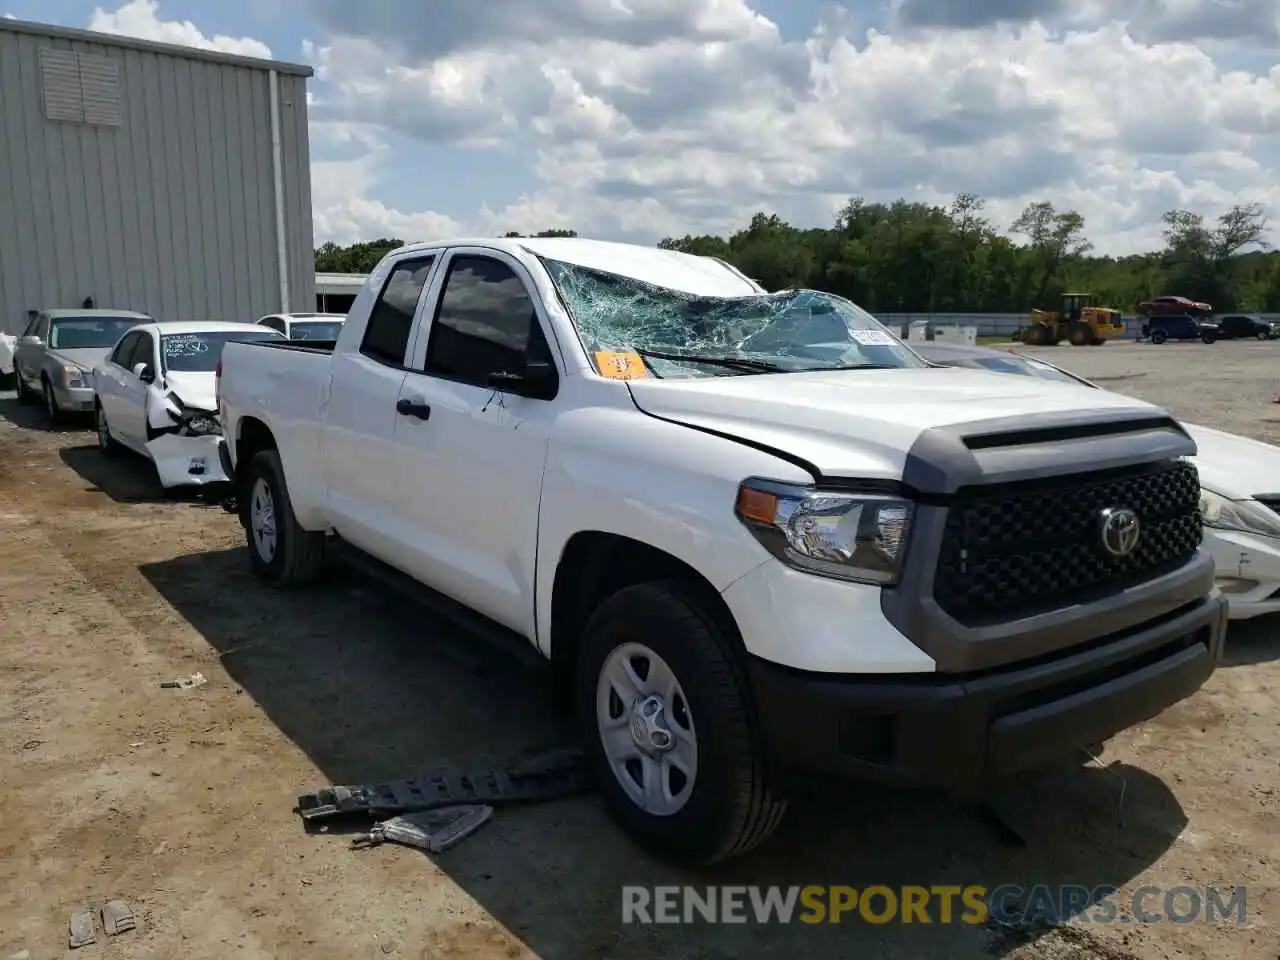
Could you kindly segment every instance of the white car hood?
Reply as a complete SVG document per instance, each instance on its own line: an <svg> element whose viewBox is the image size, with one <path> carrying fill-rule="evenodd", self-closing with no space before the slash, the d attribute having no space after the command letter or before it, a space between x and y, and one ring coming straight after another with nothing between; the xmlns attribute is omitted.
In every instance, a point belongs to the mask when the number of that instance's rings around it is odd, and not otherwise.
<svg viewBox="0 0 1280 960"><path fill-rule="evenodd" d="M1184 427L1197 444L1198 453L1194 460L1203 485L1226 497L1238 499L1264 494L1280 494L1280 448L1248 438L1201 426L1183 423Z"/></svg>
<svg viewBox="0 0 1280 960"><path fill-rule="evenodd" d="M896 480L902 477L908 451L923 432L933 427L972 424L1010 419L1021 413L1079 410L1163 414L1160 408L1132 398L1079 385L961 368L928 368L920 369L834 371L673 379L639 379L627 381L638 408L661 418L726 434L800 457L827 475Z"/></svg>
<svg viewBox="0 0 1280 960"><path fill-rule="evenodd" d="M168 372L165 377L167 390L176 395L186 406L212 412L217 410L216 397L216 378L214 372Z"/></svg>

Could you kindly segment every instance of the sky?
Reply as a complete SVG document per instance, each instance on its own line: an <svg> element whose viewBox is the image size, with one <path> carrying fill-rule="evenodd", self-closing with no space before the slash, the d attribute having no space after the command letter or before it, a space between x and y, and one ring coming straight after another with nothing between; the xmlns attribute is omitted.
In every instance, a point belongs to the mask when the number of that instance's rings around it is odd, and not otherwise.
<svg viewBox="0 0 1280 960"><path fill-rule="evenodd" d="M1157 248L1163 211L1182 207L1213 218L1233 204L1258 201L1280 217L1280 4L1275 0L631 0L140 0L100 5L84 0L0 0L3 15L313 65L310 118L316 244L393 237L409 240L569 227L586 236L651 243L664 236L734 232L757 211L773 212L800 226L827 226L850 196L946 203L958 192L978 192L997 224L1008 225L1027 202L1041 200L1082 213L1096 252L1119 255Z"/></svg>

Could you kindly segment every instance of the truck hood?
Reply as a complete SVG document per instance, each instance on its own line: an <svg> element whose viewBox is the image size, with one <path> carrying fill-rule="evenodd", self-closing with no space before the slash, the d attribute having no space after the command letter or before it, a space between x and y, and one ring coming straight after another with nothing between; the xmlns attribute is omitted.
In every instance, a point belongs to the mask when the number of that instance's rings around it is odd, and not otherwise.
<svg viewBox="0 0 1280 960"><path fill-rule="evenodd" d="M1202 485L1228 498L1241 499L1280 491L1280 448L1244 437L1201 426L1183 423L1184 427L1197 444L1198 454L1194 459Z"/></svg>
<svg viewBox="0 0 1280 960"><path fill-rule="evenodd" d="M56 362L77 367L87 372L92 370L94 366L104 362L113 347L91 348L54 349L48 350L48 356Z"/></svg>
<svg viewBox="0 0 1280 960"><path fill-rule="evenodd" d="M931 428L973 424L975 433L981 433L983 422L1003 421L1004 429L1019 414L1077 410L1090 420L1109 410L1132 416L1165 414L1160 408L1133 398L1080 385L959 368L911 369L813 372L676 379L637 379L627 381L637 406L646 413L684 425L713 431L799 457L827 476L901 480L908 453L921 434Z"/></svg>
<svg viewBox="0 0 1280 960"><path fill-rule="evenodd" d="M165 375L168 391L177 396L186 406L206 411L216 411L216 375L212 372L170 372Z"/></svg>

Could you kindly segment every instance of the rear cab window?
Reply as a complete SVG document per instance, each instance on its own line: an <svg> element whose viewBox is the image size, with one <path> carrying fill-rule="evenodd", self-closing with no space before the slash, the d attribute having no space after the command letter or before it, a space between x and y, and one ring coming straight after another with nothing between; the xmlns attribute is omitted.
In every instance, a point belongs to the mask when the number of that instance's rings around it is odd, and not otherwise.
<svg viewBox="0 0 1280 960"><path fill-rule="evenodd" d="M361 354L384 365L403 367L418 305L436 259L434 254L402 258L394 264L372 308L359 350Z"/></svg>

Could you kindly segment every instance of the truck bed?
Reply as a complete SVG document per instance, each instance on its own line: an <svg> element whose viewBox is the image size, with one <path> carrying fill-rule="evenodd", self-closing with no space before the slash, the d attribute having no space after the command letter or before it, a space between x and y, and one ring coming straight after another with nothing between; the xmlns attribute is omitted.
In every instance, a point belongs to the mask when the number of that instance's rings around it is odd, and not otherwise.
<svg viewBox="0 0 1280 960"><path fill-rule="evenodd" d="M287 350L328 355L333 353L338 341L334 340L271 340L231 341L241 344L266 347L279 350Z"/></svg>

